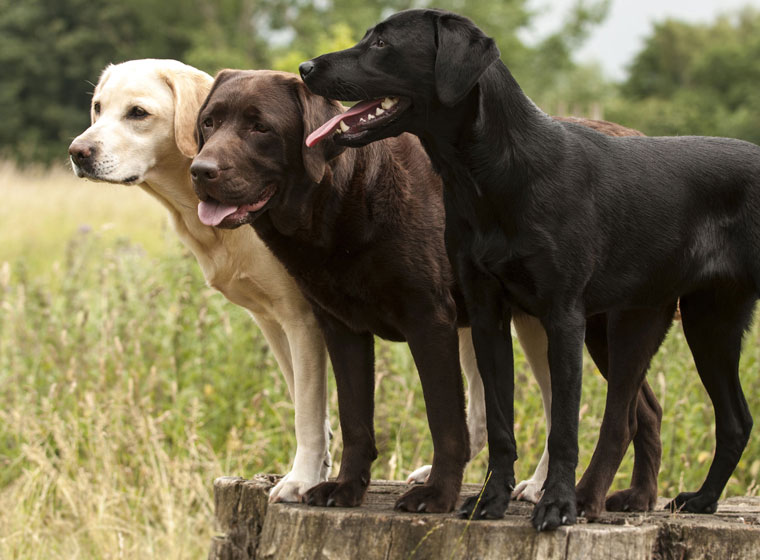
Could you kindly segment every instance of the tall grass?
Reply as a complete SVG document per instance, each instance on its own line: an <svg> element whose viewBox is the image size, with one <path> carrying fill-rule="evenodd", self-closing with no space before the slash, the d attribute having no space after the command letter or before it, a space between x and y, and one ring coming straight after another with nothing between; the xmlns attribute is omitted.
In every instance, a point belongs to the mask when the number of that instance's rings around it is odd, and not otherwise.
<svg viewBox="0 0 760 560"><path fill-rule="evenodd" d="M12 183L0 186L5 201L0 231L0 371L0 558L197 558L205 555L213 530L211 485L215 477L224 474L250 476L258 472L286 472L295 449L292 405L271 353L248 315L205 286L196 264L167 230L153 201L135 189L76 182L65 172L25 175L11 169ZM665 410L663 434L665 453L660 479L661 495L697 488L706 474L714 445L712 409L695 372L679 325L675 325L648 376ZM433 456L422 395L411 357L404 345L377 342L376 419L379 455L373 477L398 479ZM519 349L516 354L516 426L519 448L518 476L530 476L544 444L543 416L538 388ZM579 475L590 459L603 412L606 385L589 360L585 366ZM741 374L752 411L760 411L760 382L756 376L760 333L756 326L747 336ZM753 438L726 490L729 495L756 493L760 446ZM481 482L487 457L484 452L468 467L466 479ZM626 487L632 468L630 452L616 479L615 488ZM336 394L331 384L331 413L338 436ZM340 437L333 439L334 455L340 459Z"/></svg>

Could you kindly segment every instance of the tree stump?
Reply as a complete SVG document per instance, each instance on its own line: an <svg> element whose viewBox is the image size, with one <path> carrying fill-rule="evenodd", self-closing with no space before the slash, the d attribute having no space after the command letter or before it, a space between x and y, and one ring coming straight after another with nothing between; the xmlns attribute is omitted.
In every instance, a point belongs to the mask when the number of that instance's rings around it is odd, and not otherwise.
<svg viewBox="0 0 760 560"><path fill-rule="evenodd" d="M577 525L539 534L529 524L533 504L512 502L504 520L471 522L457 518L452 514L412 514L393 511L393 503L408 486L400 482L372 481L364 506L357 508L318 508L297 504L268 504L268 491L279 478L271 475L258 475L251 480L235 477L220 477L214 483L216 521L222 534L213 538L208 560L318 559L341 560L439 559L526 560L530 559L629 560L657 560L760 559L760 498L730 498L720 503L715 515L672 514L663 510L647 513L606 513L592 524L581 519ZM479 493L479 486L470 484L463 487L462 498ZM668 500L660 499L658 507L663 508Z"/></svg>

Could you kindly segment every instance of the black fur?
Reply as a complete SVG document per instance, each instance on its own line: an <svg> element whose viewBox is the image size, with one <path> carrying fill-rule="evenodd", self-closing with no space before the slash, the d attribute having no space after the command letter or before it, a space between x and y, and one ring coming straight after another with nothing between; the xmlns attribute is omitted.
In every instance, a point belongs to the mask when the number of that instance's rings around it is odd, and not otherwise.
<svg viewBox="0 0 760 560"><path fill-rule="evenodd" d="M548 333L552 386L552 429L549 437L550 465L544 496L534 510L533 523L538 530L574 522L576 513L574 486L583 335L588 316L608 311L608 334L636 338L667 319L668 310L680 296L684 329L701 377L715 406L717 445L714 461L700 491L678 495L671 505L692 512L712 512L747 443L752 422L737 376L742 335L750 320L760 281L760 147L738 140L690 137L669 138L609 137L570 122L559 123L542 113L525 95L500 59L483 68L495 52L481 31L466 18L437 10L411 10L394 15L370 30L356 47L314 59L305 83L316 93L337 98L403 96L412 101L391 123L336 140L352 147L407 131L418 135L444 182L447 247L467 302L479 366L489 398L487 405L492 493L484 501L501 502L511 477L515 453L512 421L513 377L510 341L504 330L512 312L523 311L539 316ZM610 349L609 394L599 449L619 461L628 421L644 371L626 364L645 361L644 355L662 339L657 332L640 347Z"/></svg>

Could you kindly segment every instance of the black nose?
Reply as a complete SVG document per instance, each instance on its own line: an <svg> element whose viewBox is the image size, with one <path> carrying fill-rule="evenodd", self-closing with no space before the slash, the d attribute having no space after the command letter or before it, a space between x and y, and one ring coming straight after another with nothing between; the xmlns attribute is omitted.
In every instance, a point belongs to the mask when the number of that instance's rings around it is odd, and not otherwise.
<svg viewBox="0 0 760 560"><path fill-rule="evenodd" d="M69 146L69 154L76 165L80 167L90 167L93 161L96 151L96 149L94 145L86 141L80 140L76 140Z"/></svg>
<svg viewBox="0 0 760 560"><path fill-rule="evenodd" d="M219 177L219 168L216 162L196 158L191 165L190 170L193 180L198 181L196 180L213 181Z"/></svg>
<svg viewBox="0 0 760 560"><path fill-rule="evenodd" d="M315 66L314 62L310 61L306 61L299 65L299 72L303 80L314 70Z"/></svg>

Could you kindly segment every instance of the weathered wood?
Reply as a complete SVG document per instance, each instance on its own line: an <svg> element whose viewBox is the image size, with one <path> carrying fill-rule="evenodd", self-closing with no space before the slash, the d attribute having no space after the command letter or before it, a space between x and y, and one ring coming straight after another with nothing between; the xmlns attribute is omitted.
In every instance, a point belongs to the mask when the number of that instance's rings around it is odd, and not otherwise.
<svg viewBox="0 0 760 560"><path fill-rule="evenodd" d="M541 560L545 559L696 560L760 558L760 498L731 498L721 503L716 515L673 514L663 511L640 514L605 513L598 522L588 523L581 519L578 525L546 533L536 533L530 524L531 504L513 502L504 520L471 522L449 515L431 514L417 515L392 511L393 502L408 486L399 482L376 481L372 483L364 506L355 509L316 508L295 504L268 504L267 493L278 477L258 474L253 480L231 477L218 478L214 484L217 523L222 534L214 538L208 560L322 559L328 560L455 559ZM480 489L475 485L464 485L463 498L476 493ZM658 507L663 507L667 500L661 499Z"/></svg>

